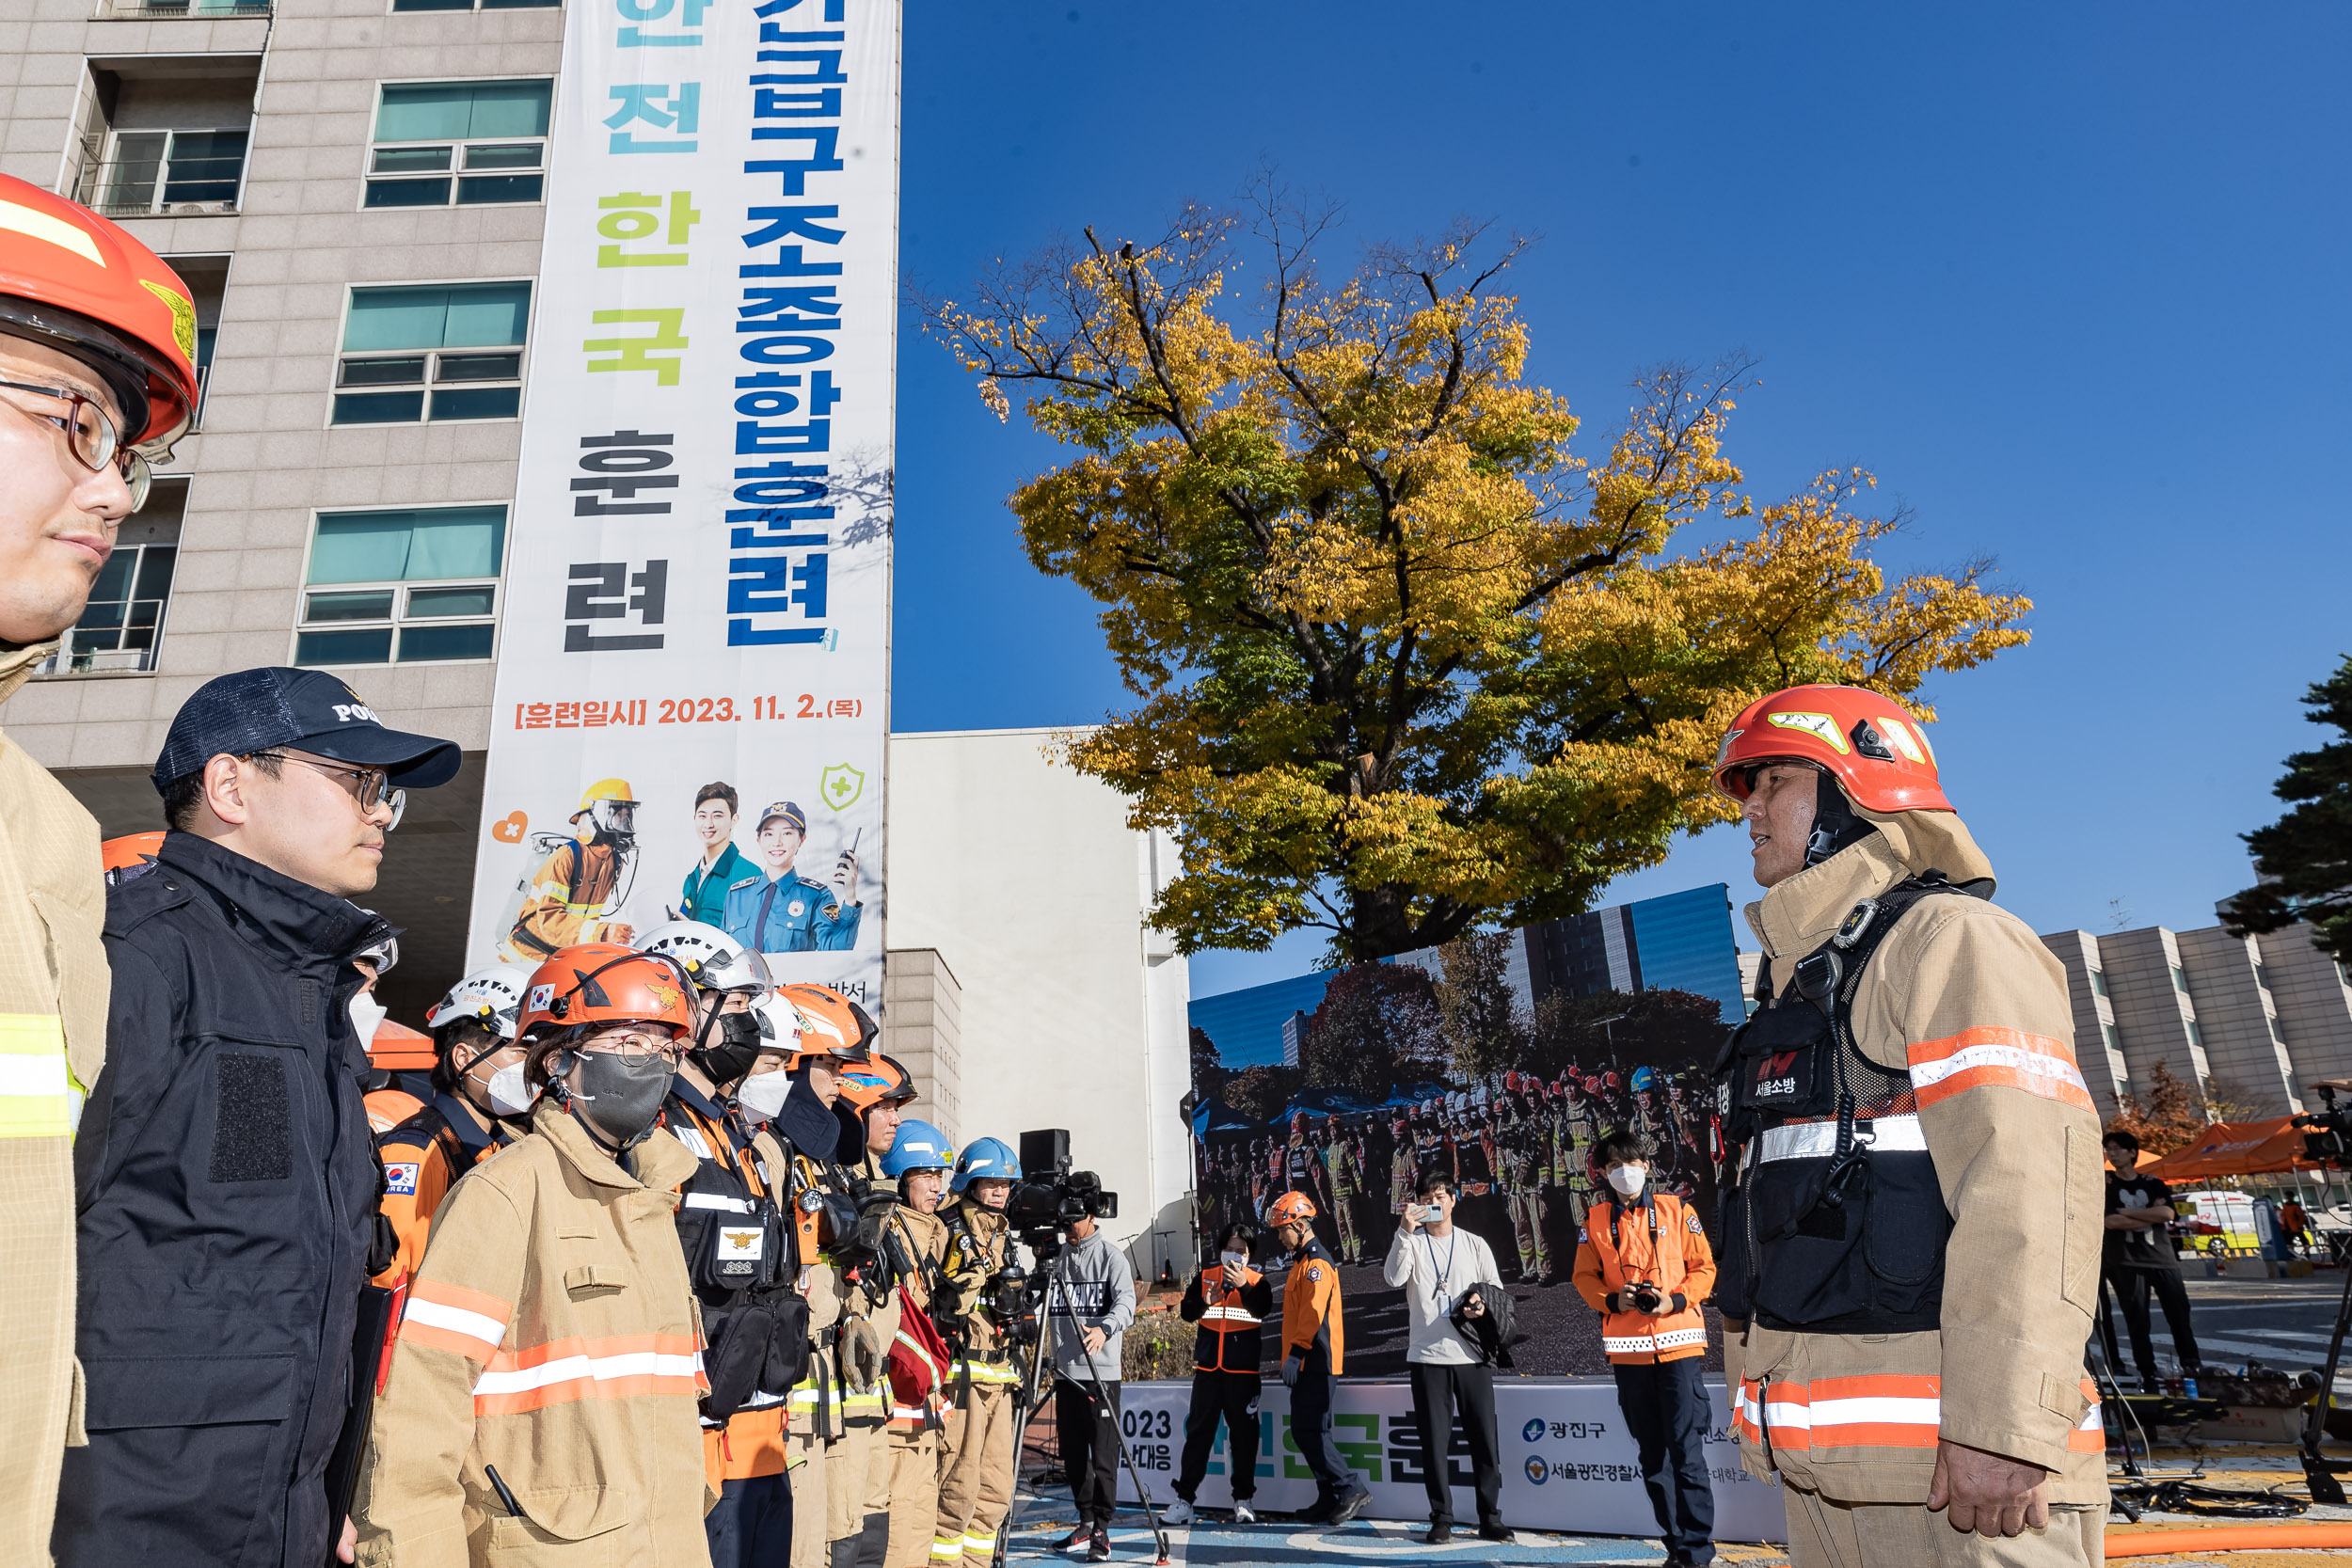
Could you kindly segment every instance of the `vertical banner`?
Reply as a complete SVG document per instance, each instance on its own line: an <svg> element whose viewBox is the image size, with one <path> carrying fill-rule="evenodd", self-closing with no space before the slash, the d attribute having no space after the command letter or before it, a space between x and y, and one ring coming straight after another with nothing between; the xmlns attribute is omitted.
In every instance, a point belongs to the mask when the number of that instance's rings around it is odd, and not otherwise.
<svg viewBox="0 0 2352 1568"><path fill-rule="evenodd" d="M573 942L628 941L671 917L703 918L758 946L782 978L831 984L878 1008L882 954L883 775L887 736L900 14L895 0L570 0L534 317L469 957L531 965Z"/></svg>

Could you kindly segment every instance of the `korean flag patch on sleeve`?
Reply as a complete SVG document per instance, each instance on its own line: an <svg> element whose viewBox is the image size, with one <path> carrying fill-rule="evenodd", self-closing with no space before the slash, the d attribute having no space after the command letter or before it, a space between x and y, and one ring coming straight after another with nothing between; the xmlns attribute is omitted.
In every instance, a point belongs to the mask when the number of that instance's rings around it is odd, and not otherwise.
<svg viewBox="0 0 2352 1568"><path fill-rule="evenodd" d="M420 1164L413 1163L386 1164L387 1190L388 1195L413 1196L417 1191Z"/></svg>

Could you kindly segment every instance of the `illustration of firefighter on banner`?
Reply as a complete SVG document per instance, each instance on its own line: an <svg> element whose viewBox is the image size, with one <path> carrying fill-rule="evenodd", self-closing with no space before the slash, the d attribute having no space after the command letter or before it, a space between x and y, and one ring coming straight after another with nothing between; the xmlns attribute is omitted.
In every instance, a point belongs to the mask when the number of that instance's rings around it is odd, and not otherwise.
<svg viewBox="0 0 2352 1568"><path fill-rule="evenodd" d="M899 15L895 0L781 0L726 8L707 0L591 0L571 9L525 403L525 436L512 525L469 958L530 963L572 942L628 939L675 916L718 924L766 953L780 979L818 981L879 1005L895 345Z"/></svg>

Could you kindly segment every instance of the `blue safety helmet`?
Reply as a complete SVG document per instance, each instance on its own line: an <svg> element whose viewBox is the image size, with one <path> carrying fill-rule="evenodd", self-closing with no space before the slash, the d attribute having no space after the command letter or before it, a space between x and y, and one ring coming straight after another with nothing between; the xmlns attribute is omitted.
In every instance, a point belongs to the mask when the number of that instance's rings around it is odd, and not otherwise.
<svg viewBox="0 0 2352 1568"><path fill-rule="evenodd" d="M976 1179L998 1179L1017 1180L1023 1176L1020 1162L1013 1148L997 1138L984 1137L975 1141L965 1149L955 1166L951 1185L953 1192L962 1193L970 1181Z"/></svg>
<svg viewBox="0 0 2352 1568"><path fill-rule="evenodd" d="M1631 1075L1630 1087L1633 1091L1645 1091L1652 1089L1655 1085L1655 1073L1652 1068L1645 1066L1636 1069Z"/></svg>
<svg viewBox="0 0 2352 1568"><path fill-rule="evenodd" d="M950 1143L937 1128L919 1119L908 1118L900 1122L893 1145L882 1161L882 1173L888 1178L897 1179L911 1171L932 1169L950 1170L955 1166L955 1152Z"/></svg>

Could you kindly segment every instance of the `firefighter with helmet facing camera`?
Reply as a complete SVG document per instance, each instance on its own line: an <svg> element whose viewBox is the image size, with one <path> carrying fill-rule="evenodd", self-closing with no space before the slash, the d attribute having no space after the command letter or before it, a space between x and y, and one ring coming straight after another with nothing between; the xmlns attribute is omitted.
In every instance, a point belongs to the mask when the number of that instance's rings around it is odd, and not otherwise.
<svg viewBox="0 0 2352 1568"><path fill-rule="evenodd" d="M956 1153L939 1129L917 1118L898 1121L891 1148L881 1161L883 1177L896 1182L899 1201L885 1232L888 1261L898 1280L901 1323L891 1349L892 1405L888 1426L892 1466L887 1568L925 1568L932 1560L940 1476L938 1439L953 1356L933 1315L946 1305L948 1281L944 1271L950 1231L935 1212L946 1194Z"/></svg>
<svg viewBox="0 0 2352 1568"><path fill-rule="evenodd" d="M956 1353L948 1408L940 1440L941 1465L930 1559L934 1568L961 1563L979 1568L992 1560L998 1528L1009 1509L1014 1486L1014 1387L1021 1378L992 1305L997 1275L1013 1261L1004 1206L1022 1171L1015 1150L999 1139L984 1137L968 1146L957 1159L950 1183L956 1200L939 1212L948 1232L945 1289L933 1312L954 1320L951 1348Z"/></svg>
<svg viewBox="0 0 2352 1568"><path fill-rule="evenodd" d="M695 1023L691 982L675 960L611 944L584 944L557 953L532 974L519 1022L527 1084L539 1093L529 1135L456 1183L434 1226L432 1243L412 1281L355 1504L360 1563L384 1567L513 1561L704 1565L709 1560L702 1516L717 1497L705 1484L698 1405L705 1391L693 1291L674 1223L681 1187L695 1174L696 1158L656 1126Z"/></svg>
<svg viewBox="0 0 2352 1568"><path fill-rule="evenodd" d="M119 225L19 179L0 180L0 700L19 690L79 619L122 521L144 500L150 462L162 462L191 422L197 396L195 311L187 287L160 258ZM104 1061L108 1002L99 834L91 816L20 747L0 743L0 1012L13 1021L8 1058L19 1073L0 1087L0 1323L7 1325L0 1386L0 1444L12 1476L0 1490L0 1561L47 1561L64 1448L81 1441L80 1388L74 1367L76 1274L72 1142L78 1107Z"/></svg>
<svg viewBox="0 0 2352 1568"><path fill-rule="evenodd" d="M2081 1367L2098 1275L2103 1206L2099 1125L2072 1051L2072 1018L2063 969L2026 925L1991 903L1993 869L1947 800L1922 727L1891 699L1853 688L1806 685L1757 700L1735 719L1715 764L1715 784L1740 806L1764 897L1745 911L1763 953L1759 1009L1733 1036L1717 1069L1728 1140L1739 1147L1723 1206L1726 1242L1718 1288L1743 1464L1785 1482L1792 1560L1804 1568L1902 1562L2081 1565L2101 1560L2107 1499L2101 1412Z"/></svg>

